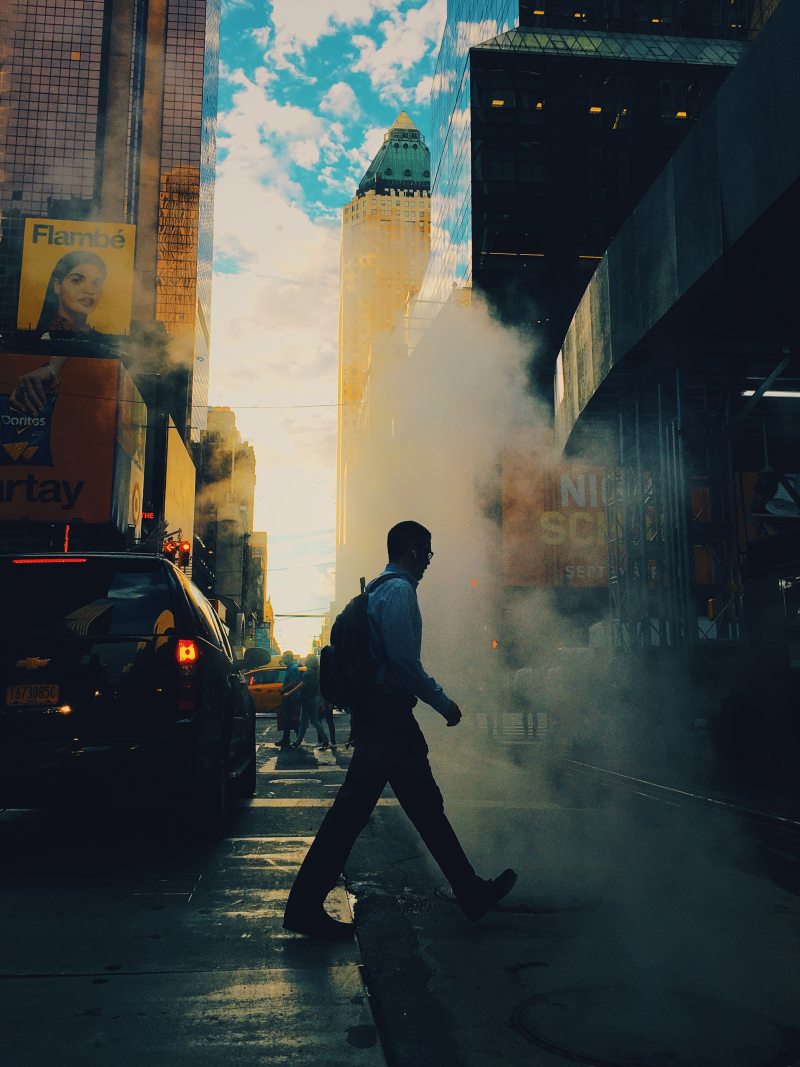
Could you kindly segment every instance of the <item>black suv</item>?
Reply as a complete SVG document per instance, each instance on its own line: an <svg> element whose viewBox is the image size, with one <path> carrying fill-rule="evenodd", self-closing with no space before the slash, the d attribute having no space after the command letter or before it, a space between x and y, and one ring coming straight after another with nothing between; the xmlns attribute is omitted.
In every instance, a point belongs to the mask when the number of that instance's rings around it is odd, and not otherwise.
<svg viewBox="0 0 800 1067"><path fill-rule="evenodd" d="M151 803L185 804L198 830L212 835L222 832L229 794L253 795L256 781L255 710L225 632L210 603L180 570L160 556L127 553L78 553L58 555L0 555L0 588L3 592L0 622L0 807L39 807L83 798L98 806L113 798Z"/></svg>

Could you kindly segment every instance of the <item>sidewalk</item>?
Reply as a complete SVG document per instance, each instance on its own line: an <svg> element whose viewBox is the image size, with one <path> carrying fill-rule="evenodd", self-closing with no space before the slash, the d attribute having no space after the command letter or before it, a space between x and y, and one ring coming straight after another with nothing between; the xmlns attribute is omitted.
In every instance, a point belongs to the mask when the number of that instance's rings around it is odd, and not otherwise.
<svg viewBox="0 0 800 1067"><path fill-rule="evenodd" d="M277 749L274 721L259 719L261 738L258 796L242 803L240 811L246 820L244 833L229 839L232 857L251 868L253 882L252 893L264 902L262 934L266 943L265 988L270 991L272 1041L267 1062L303 1067L387 1067L362 975L361 957L356 939L341 943L323 943L282 930L283 909L299 865L344 773L333 752L314 752L308 744L301 751ZM353 921L350 900L342 885L327 898L327 911L341 921Z"/></svg>

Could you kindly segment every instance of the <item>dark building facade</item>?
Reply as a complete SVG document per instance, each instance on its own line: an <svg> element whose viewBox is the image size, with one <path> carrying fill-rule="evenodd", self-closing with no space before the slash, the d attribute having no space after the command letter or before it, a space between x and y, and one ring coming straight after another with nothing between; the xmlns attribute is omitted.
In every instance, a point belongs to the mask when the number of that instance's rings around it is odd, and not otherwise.
<svg viewBox="0 0 800 1067"><path fill-rule="evenodd" d="M527 327L534 337L533 384L549 394L555 356L578 301L614 234L743 54L772 7L757 0L597 0L593 2L523 2L466 0L451 2L432 92L432 256L421 299L442 302L454 286L471 286L485 293L504 320Z"/></svg>
<svg viewBox="0 0 800 1067"><path fill-rule="evenodd" d="M131 335L135 342L131 368L136 378L138 349L146 350L142 362L165 377L177 365L188 388L170 413L188 437L191 426L195 437L205 425L208 391L208 342L220 0L88 0L78 5L67 0L45 5L35 0L16 0L4 16L6 76L0 86L4 124L0 131L2 178L0 185L0 330L6 343L14 343L16 328L24 225L29 217L136 225ZM149 350L154 336L161 354Z"/></svg>
<svg viewBox="0 0 800 1067"><path fill-rule="evenodd" d="M795 59L800 38L800 8L783 3L705 114L625 221L594 275L567 330L555 371L554 406L557 444L569 454L591 454L608 469L609 622L615 672L621 658L647 665L633 691L650 728L669 721L672 738L696 738L697 769L713 784L751 781L771 791L798 790L800 658L800 377L795 306L796 277L778 252L800 221L800 155L794 133L800 124L800 77ZM652 697L661 677L665 683L663 707ZM681 699L674 699L676 677L683 681Z"/></svg>

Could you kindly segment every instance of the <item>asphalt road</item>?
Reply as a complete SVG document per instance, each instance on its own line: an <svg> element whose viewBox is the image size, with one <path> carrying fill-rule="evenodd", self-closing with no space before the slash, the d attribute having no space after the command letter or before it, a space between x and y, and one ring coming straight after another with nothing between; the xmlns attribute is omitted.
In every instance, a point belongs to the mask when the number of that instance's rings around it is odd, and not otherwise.
<svg viewBox="0 0 800 1067"><path fill-rule="evenodd" d="M358 936L350 945L321 945L284 933L279 922L295 869L345 771L346 753L278 753L271 720L259 719L259 795L235 810L225 840L203 847L188 841L162 817L135 818L101 810L91 813L0 813L0 1063L3 1067L243 1065L455 1067L585 1064L607 1067L788 1067L800 1062L800 916L795 838L769 835L735 812L707 810L631 788L621 793L549 766L535 745L490 745L475 727L449 731L423 713L422 720L452 820L481 874L491 875L510 864L520 871L520 883L502 906L477 925L466 922L394 800L386 795L351 855L346 883L329 906L342 918L354 905Z"/></svg>

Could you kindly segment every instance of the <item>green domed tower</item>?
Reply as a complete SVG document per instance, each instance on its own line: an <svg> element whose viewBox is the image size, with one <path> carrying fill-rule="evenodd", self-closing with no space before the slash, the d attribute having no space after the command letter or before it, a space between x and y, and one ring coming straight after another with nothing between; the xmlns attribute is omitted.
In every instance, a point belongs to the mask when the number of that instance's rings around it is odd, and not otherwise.
<svg viewBox="0 0 800 1067"><path fill-rule="evenodd" d="M365 174L358 188L357 196L363 196L369 189L385 196L393 190L403 192L427 192L430 187L430 153L423 136L405 112L401 112L393 125L384 136L384 142Z"/></svg>

